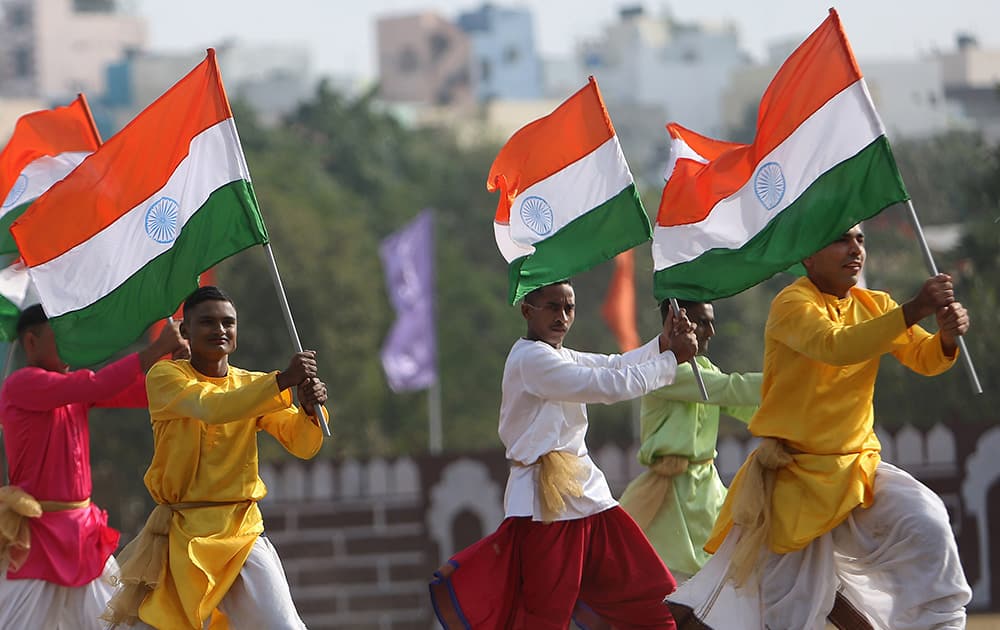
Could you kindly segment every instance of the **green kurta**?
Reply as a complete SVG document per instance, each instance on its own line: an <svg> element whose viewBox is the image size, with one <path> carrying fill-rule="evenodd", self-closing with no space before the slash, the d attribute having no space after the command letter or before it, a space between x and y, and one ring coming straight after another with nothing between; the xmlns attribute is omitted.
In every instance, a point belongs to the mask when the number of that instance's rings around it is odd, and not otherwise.
<svg viewBox="0 0 1000 630"><path fill-rule="evenodd" d="M642 442L638 456L640 463L648 467L658 458L666 456L680 456L693 462L715 459L720 411L747 423L760 401L762 377L760 373L724 374L703 355L696 359L709 394L709 402L703 402L690 365L686 363L678 366L675 383L643 396L641 412ZM713 463L690 464L686 472L672 478L671 488L657 514L644 531L668 569L678 573L692 575L700 569L709 556L703 549L727 492ZM628 510L630 491L637 485L638 479L632 482L622 495L621 504Z"/></svg>

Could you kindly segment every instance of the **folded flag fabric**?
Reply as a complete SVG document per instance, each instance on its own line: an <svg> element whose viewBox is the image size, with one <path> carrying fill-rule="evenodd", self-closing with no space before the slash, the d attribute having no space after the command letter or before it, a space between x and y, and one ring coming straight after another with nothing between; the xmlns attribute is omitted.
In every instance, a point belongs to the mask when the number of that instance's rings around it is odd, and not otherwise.
<svg viewBox="0 0 1000 630"><path fill-rule="evenodd" d="M198 275L232 254L268 241L213 50L207 58L28 208L10 228L54 330L62 359L72 365L89 365L103 360L138 339L153 322L172 314L182 300L198 286ZM65 207L73 207L74 221L64 220Z"/></svg>
<svg viewBox="0 0 1000 630"><path fill-rule="evenodd" d="M10 224L23 213L30 203L67 175L102 143L85 97L81 93L73 102L66 106L29 113L19 118L15 125L14 131L0 155L0 254L11 254L17 251L9 231Z"/></svg>
<svg viewBox="0 0 1000 630"><path fill-rule="evenodd" d="M29 306L40 302L39 298L29 275L27 268L21 259L18 259L0 271L0 340L10 342L16 340L16 325L22 310Z"/></svg>
<svg viewBox="0 0 1000 630"><path fill-rule="evenodd" d="M754 143L745 145L711 139L672 123L667 126L671 139L671 156L653 237L654 293L658 300L671 297L693 300L712 300L736 294L792 266L838 238L847 230L891 205L908 199L885 133L836 12L832 9L828 18L782 65L761 100Z"/></svg>
<svg viewBox="0 0 1000 630"><path fill-rule="evenodd" d="M489 172L487 189L500 194L494 225L495 237L501 253L509 265L510 300L512 304L534 289L569 278L617 255L651 238L651 227L595 80L591 77L587 85L572 96L550 114L529 124L516 132L500 150Z"/></svg>

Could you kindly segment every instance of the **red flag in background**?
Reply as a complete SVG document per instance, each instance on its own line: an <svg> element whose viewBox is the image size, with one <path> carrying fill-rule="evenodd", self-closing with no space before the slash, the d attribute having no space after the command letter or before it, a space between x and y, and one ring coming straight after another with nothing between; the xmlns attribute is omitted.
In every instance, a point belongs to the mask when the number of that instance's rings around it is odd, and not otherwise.
<svg viewBox="0 0 1000 630"><path fill-rule="evenodd" d="M634 286L634 257L633 250L628 250L616 256L614 260L615 267L601 312L603 317L609 328L615 336L622 353L639 347L641 343L637 328L635 284Z"/></svg>

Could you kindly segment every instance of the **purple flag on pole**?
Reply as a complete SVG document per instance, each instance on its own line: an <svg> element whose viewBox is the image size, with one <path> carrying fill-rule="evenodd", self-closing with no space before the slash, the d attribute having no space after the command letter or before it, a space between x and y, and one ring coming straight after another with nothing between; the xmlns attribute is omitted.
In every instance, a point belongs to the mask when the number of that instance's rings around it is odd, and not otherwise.
<svg viewBox="0 0 1000 630"><path fill-rule="evenodd" d="M385 271L388 293L397 316L380 353L384 371L391 389L397 393L429 388L437 380L437 357L434 312L434 284L432 218L432 211L424 210L407 226L383 239L379 251Z"/></svg>

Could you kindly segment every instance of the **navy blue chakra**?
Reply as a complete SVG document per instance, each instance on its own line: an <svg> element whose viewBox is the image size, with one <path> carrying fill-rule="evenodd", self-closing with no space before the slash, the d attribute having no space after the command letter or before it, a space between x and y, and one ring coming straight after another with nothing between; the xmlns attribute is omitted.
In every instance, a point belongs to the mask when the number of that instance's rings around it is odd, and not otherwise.
<svg viewBox="0 0 1000 630"><path fill-rule="evenodd" d="M145 221L145 230L149 237L157 243L165 244L173 241L177 235L179 212L179 204L174 200L168 197L162 197L151 205L147 211Z"/></svg>
<svg viewBox="0 0 1000 630"><path fill-rule="evenodd" d="M520 215L525 225L539 236L547 235L552 230L554 221L552 208L543 198L536 196L531 196L523 199L520 209Z"/></svg>
<svg viewBox="0 0 1000 630"><path fill-rule="evenodd" d="M786 191L786 181L778 162L767 162L760 167L754 179L754 189L757 197L767 210L773 210L781 201Z"/></svg>
<svg viewBox="0 0 1000 630"><path fill-rule="evenodd" d="M27 188L28 184L28 178L24 174L20 174L14 184L2 205L2 208L8 208L13 206L21 197Z"/></svg>

